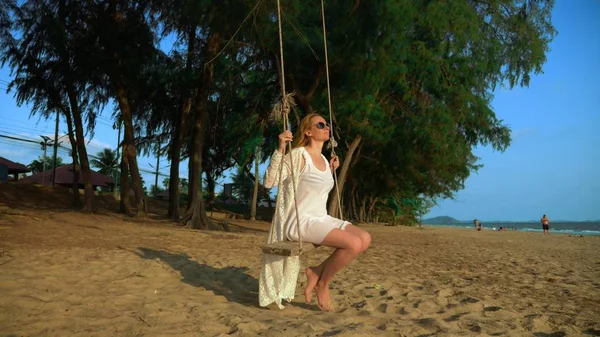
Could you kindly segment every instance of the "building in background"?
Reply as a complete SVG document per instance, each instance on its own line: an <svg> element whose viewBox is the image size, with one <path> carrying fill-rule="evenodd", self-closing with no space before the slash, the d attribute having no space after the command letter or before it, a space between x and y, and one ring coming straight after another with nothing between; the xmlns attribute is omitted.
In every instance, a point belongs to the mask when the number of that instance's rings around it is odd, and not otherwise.
<svg viewBox="0 0 600 337"><path fill-rule="evenodd" d="M67 164L56 168L56 174L55 185L58 186L70 188L73 186L73 181L74 169L72 164ZM18 181L21 183L30 183L47 185L51 185L53 170L51 169L44 172L39 173L23 178ZM103 174L91 170L92 178L92 184L95 191L99 187L107 187L112 190L115 186L114 182L112 178ZM79 189L84 189L82 174L79 173ZM79 167L78 166L74 168L79 172Z"/></svg>
<svg viewBox="0 0 600 337"><path fill-rule="evenodd" d="M19 174L31 172L31 170L24 165L14 162L0 156L0 181L17 181Z"/></svg>

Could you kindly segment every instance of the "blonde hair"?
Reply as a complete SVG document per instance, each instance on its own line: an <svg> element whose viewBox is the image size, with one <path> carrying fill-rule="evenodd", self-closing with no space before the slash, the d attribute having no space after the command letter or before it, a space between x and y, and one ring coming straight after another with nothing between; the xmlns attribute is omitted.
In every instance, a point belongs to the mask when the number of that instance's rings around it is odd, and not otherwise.
<svg viewBox="0 0 600 337"><path fill-rule="evenodd" d="M293 143L292 147L295 148L306 146L310 143L310 138L306 137L306 132L313 126L312 119L315 117L323 117L317 113L310 113L303 118L300 123L298 130L298 134Z"/></svg>

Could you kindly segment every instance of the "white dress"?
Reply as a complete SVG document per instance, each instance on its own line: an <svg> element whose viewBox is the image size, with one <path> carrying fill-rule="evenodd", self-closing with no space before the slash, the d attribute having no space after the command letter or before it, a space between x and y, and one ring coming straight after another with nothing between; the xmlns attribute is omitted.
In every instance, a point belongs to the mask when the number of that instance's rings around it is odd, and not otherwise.
<svg viewBox="0 0 600 337"><path fill-rule="evenodd" d="M310 242L320 243L330 230L334 228L343 228L347 223L326 215L326 205L327 195L333 185L332 173L327 169L329 177L323 172L316 172L311 160L306 159L306 150L301 147L294 149L284 157L280 152L275 151L267 168L263 184L267 189L278 185L279 191L277 197L276 207L266 244L297 238L297 232L294 203L294 187L299 196L304 193L307 213L300 213L302 216L300 224L302 241L312 240ZM294 298L300 263L298 255L287 257L267 254L263 254L263 257L259 282L259 306L267 306L275 302L280 309L283 309L282 300L291 302ZM301 185L308 184L318 185L322 178L323 184L319 186L319 193L314 194L312 189L304 189ZM310 200L311 196L315 196L323 200L319 207L315 206ZM301 171L303 161L306 167ZM307 173L302 179L302 183L300 184L303 173Z"/></svg>
<svg viewBox="0 0 600 337"><path fill-rule="evenodd" d="M304 159L305 165L300 174L300 177L296 191L300 228L300 239L298 236L298 222L296 218L294 208L286 222L287 238L292 241L300 241L321 244L326 235L333 229L343 229L349 222L332 217L327 214L327 201L329 193L334 186L334 182L331 170L325 157L321 155L326 164L325 170L321 171L315 166L311 156L302 146L302 155Z"/></svg>

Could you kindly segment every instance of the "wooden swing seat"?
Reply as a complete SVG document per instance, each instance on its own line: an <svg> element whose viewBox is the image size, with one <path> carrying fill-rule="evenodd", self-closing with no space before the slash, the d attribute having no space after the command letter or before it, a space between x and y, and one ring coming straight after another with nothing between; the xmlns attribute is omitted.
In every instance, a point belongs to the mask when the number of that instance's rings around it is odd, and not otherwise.
<svg viewBox="0 0 600 337"><path fill-rule="evenodd" d="M262 248L262 252L266 254L281 256L300 256L300 247L297 241L281 241L265 245ZM319 246L306 242L302 242L302 253L305 253L309 251L313 250Z"/></svg>

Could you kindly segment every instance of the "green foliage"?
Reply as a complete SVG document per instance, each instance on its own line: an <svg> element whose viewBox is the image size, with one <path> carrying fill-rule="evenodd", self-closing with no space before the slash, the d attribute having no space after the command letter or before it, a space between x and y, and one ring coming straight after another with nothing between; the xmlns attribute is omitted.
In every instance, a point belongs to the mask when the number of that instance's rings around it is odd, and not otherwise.
<svg viewBox="0 0 600 337"><path fill-rule="evenodd" d="M380 205L378 210L384 220L393 225L405 225L412 226L418 224L422 221L422 217L429 212L431 208L435 205L434 201L425 197L419 196L415 197L397 196L387 196Z"/></svg>
<svg viewBox="0 0 600 337"><path fill-rule="evenodd" d="M98 170L98 172L113 178L118 180L120 176L119 160L117 157L116 151L106 148L102 151L97 153L95 157L90 160L90 164Z"/></svg>
<svg viewBox="0 0 600 337"><path fill-rule="evenodd" d="M179 188L181 193L187 193L188 191L189 184L187 179L183 178L182 178L180 179L179 180ZM159 189L164 190L168 190L169 186L170 180L169 178L164 178L162 182L162 189L159 185Z"/></svg>
<svg viewBox="0 0 600 337"><path fill-rule="evenodd" d="M155 185L151 185L150 191L150 195L154 197L155 197L160 193L165 191L165 189L159 186Z"/></svg>
<svg viewBox="0 0 600 337"><path fill-rule="evenodd" d="M248 176L244 170L240 168L237 172L232 178L233 182L233 195L238 201L242 203L247 204L251 202L254 188L254 181Z"/></svg>
<svg viewBox="0 0 600 337"><path fill-rule="evenodd" d="M40 156L34 160L26 166L31 170L33 174L44 172L44 166L46 171L54 169L54 164L53 157L47 156ZM56 161L56 167L64 166L63 159L57 156Z"/></svg>
<svg viewBox="0 0 600 337"><path fill-rule="evenodd" d="M330 0L326 4L327 41L335 133L340 145L336 150L343 162L353 140L361 137L360 145L350 163L342 199L346 210L357 215L358 201L373 200L373 211L417 222L438 197L452 197L464 184L469 175L481 167L472 150L481 144L502 152L511 144L510 129L495 113L491 105L493 91L499 87L528 86L531 74L541 74L549 44L556 34L551 22L552 0L356 1ZM210 201L217 181L226 169L240 168L234 180L236 197L245 202L252 198L253 178L248 171L256 155L268 161L283 127L270 118L271 107L282 92L279 38L275 3L245 0L225 1L58 1L69 20L67 30L57 24L57 5L49 1L26 1L18 5L13 0L0 5L0 39L3 58L16 73L17 101L31 103L37 113L66 107L65 84L73 81L92 129L97 108L116 95L117 84L122 84L132 109L137 147L154 154L157 140L163 145L160 151L175 148L169 156L189 157L197 150L192 141L194 121L203 122L202 164ZM316 110L329 117L320 1L283 1L283 39L286 92L295 92L296 108L289 114L293 129L304 114ZM169 34L177 40L163 52L156 47ZM59 61L63 46L69 47L69 68ZM218 51L209 50L211 36L218 37ZM12 29L20 32L20 40L6 34ZM176 139L182 139L182 148L174 147Z"/></svg>

